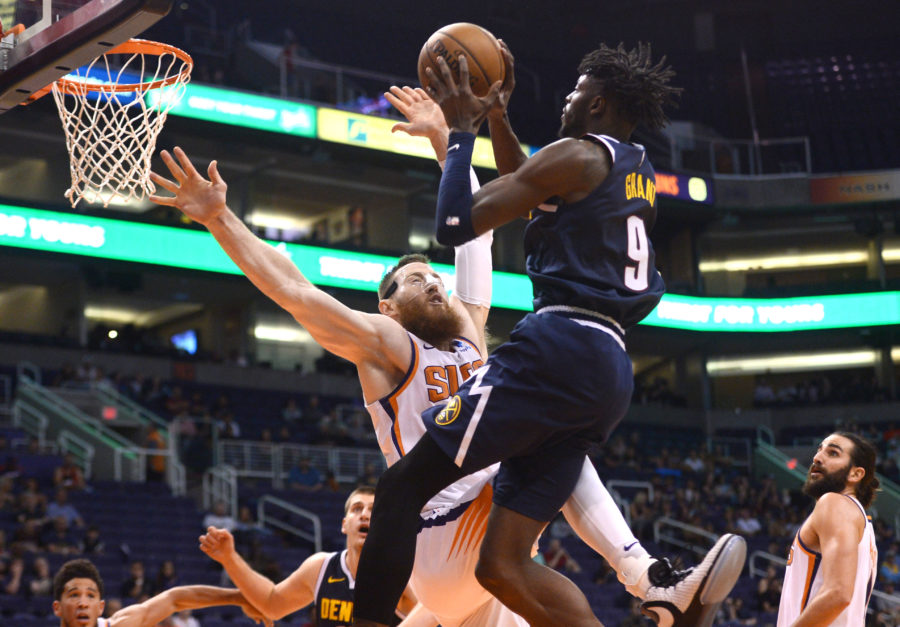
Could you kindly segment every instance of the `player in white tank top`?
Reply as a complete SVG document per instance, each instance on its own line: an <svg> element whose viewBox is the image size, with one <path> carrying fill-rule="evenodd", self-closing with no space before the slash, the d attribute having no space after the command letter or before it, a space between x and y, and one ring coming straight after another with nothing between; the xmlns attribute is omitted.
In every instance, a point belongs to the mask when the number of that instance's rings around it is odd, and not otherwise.
<svg viewBox="0 0 900 627"><path fill-rule="evenodd" d="M54 577L54 600L52 606L53 613L60 619L60 627L75 627L84 623L88 627L153 627L178 611L225 605L239 605L254 622L264 617L237 590L202 585L190 586L178 586L167 590L143 602L124 607L108 618L101 617L105 607L102 578L93 563L86 559L74 559L63 564Z"/></svg>
<svg viewBox="0 0 900 627"><path fill-rule="evenodd" d="M416 559L411 580L412 587L419 600L444 627L470 625L525 626L525 621L507 609L479 584L474 573L491 503L492 490L490 485L499 465L494 465L464 478L446 488L430 500L422 512L422 528L417 538ZM387 396L366 405L372 419L380 446L388 465L396 463L425 433L421 412L435 403L448 400L484 361L476 345L463 337L453 340L452 351L439 350L410 333L409 338L414 353L408 376Z"/></svg>
<svg viewBox="0 0 900 627"><path fill-rule="evenodd" d="M869 443L854 435L837 432L828 436L818 448L803 491L817 499L814 510L801 526L791 546L780 602L777 627L799 627L807 625L838 627L862 627L865 623L866 611L877 574L877 550L873 526L865 511L878 484L874 474L875 450Z"/></svg>

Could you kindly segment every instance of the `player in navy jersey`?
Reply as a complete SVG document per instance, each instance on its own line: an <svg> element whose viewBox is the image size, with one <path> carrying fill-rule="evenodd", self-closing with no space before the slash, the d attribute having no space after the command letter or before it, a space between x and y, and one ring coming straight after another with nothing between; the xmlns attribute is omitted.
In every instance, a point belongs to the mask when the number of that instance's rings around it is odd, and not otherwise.
<svg viewBox="0 0 900 627"><path fill-rule="evenodd" d="M440 74L430 71L430 95L439 103L451 130L436 212L437 239L444 245L457 245L520 217L532 216L525 233L526 269L534 284L535 308L445 406L436 406L422 414L427 433L379 482L370 534L360 559L355 608L355 625L385 625L412 569L419 509L433 494L462 476L501 460L501 465L476 574L480 583L531 625L600 625L582 593L564 576L531 560L531 550L539 534L571 494L589 447L606 439L627 410L633 387L632 364L625 351L624 332L654 309L664 290L648 235L656 219L655 176L644 149L628 140L639 122L656 129L666 123L663 107L673 102L679 91L668 84L674 74L663 62L651 63L649 45L627 52L621 45L614 49L603 46L583 58L574 90L566 97L559 140L526 160L504 115L510 89L495 83L486 97L475 97L469 88L467 62L461 55L458 86L443 58L438 60ZM743 564L745 545L740 537L723 537L716 559L704 560L702 571L655 583L642 608L662 625L700 626L710 620L701 604L690 601L700 588L703 603L720 603L733 586ZM475 134L488 116L500 177L472 195L468 179ZM511 70L511 56L506 49L507 70Z"/></svg>
<svg viewBox="0 0 900 627"><path fill-rule="evenodd" d="M212 527L200 538L202 550L213 559L222 564L230 578L244 595L263 615L279 620L311 604L315 604L315 624L319 627L344 627L351 624L356 570L360 551L365 541L374 497L374 488L361 486L350 493L345 502L345 512L340 531L346 536L346 549L334 552L317 552L309 557L289 576L277 584L252 569L236 551L233 537L228 530ZM410 590L398 606L391 625L397 625L416 605L415 597Z"/></svg>

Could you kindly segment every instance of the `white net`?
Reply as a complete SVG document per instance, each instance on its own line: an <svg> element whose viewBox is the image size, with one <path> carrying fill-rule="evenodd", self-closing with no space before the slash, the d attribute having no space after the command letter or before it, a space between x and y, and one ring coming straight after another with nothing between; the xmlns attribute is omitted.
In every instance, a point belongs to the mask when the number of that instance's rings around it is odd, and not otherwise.
<svg viewBox="0 0 900 627"><path fill-rule="evenodd" d="M157 139L169 111L181 98L189 80L193 62L185 52L171 46L138 40L131 40L96 59L90 64L54 83L52 89L62 123L70 156L71 187L64 193L74 208L82 198L91 203L102 203L105 208L112 202L119 204L140 201L156 190L150 178L151 160Z"/></svg>

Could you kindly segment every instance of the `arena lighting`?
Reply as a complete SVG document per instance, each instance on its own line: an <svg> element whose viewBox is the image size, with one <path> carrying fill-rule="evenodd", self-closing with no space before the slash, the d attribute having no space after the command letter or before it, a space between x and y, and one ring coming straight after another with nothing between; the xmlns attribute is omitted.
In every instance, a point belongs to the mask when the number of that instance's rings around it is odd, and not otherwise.
<svg viewBox="0 0 900 627"><path fill-rule="evenodd" d="M867 264L868 253L864 251L842 251L831 253L816 253L718 260L700 261L699 268L701 272L736 272L752 270L797 269L812 267L854 265ZM900 248L897 252L897 259L900 259Z"/></svg>
<svg viewBox="0 0 900 627"><path fill-rule="evenodd" d="M84 310L84 317L90 320L101 320L109 322L124 323L132 323L139 314L138 310L110 307L102 307L87 305Z"/></svg>
<svg viewBox="0 0 900 627"><path fill-rule="evenodd" d="M434 154L429 142L424 138L390 132L398 120L326 107L318 107L295 101L193 83L186 86L184 96L169 110L169 115L186 117L206 121L313 138L360 147L433 160ZM712 181L700 177L656 172L658 195L707 204L714 204ZM479 136L476 141L471 162L477 167L496 169L490 138ZM170 89L149 90L146 100L148 106L153 107L174 97L175 92ZM533 154L540 148L522 143L521 147L527 156Z"/></svg>
<svg viewBox="0 0 900 627"><path fill-rule="evenodd" d="M47 211L0 204L0 247L17 248L236 275L242 273L206 231ZM773 299L711 298L666 294L660 304L642 323L651 326L701 332L779 332L900 325L900 292L868 293ZM395 257L271 241L273 248L296 264L313 284L376 293L382 275L397 261ZM532 310L532 287L527 275L502 272L493 272L493 307L523 311ZM433 264L449 292L455 286L455 268L445 264Z"/></svg>
<svg viewBox="0 0 900 627"><path fill-rule="evenodd" d="M254 327L254 337L259 340L273 341L287 343L304 344L313 342L312 336L302 328L296 325L292 326L271 325L259 324Z"/></svg>
<svg viewBox="0 0 900 627"><path fill-rule="evenodd" d="M854 367L876 366L880 358L877 351L868 349L843 352L824 352L781 354L753 357L734 357L709 359L706 366L707 372L711 377L759 374L781 372L817 371ZM893 358L896 350L891 352Z"/></svg>

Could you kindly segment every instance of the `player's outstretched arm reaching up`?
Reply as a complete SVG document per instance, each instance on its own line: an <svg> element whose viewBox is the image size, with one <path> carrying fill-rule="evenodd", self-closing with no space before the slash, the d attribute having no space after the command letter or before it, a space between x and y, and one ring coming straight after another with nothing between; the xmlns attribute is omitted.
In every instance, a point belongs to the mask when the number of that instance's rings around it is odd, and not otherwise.
<svg viewBox="0 0 900 627"><path fill-rule="evenodd" d="M328 554L323 552L316 553L306 559L292 574L277 584L252 569L236 551L232 534L224 529L210 527L205 534L200 537L200 548L208 556L222 565L231 579L248 600L256 606L263 614L272 619L279 619L308 605L314 601L316 580Z"/></svg>

